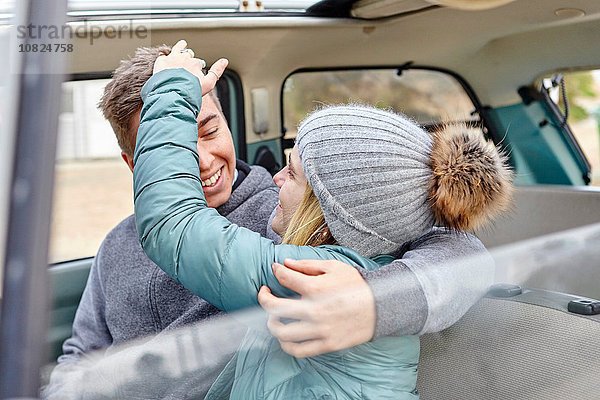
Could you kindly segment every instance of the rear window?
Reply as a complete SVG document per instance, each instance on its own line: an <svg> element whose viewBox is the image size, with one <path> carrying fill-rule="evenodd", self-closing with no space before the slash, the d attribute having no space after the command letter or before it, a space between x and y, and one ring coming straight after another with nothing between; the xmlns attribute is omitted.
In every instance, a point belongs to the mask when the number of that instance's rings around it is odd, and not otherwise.
<svg viewBox="0 0 600 400"><path fill-rule="evenodd" d="M549 92L550 97L566 115L569 127L590 165L590 185L600 186L600 69L555 74L544 78L542 84ZM564 85L566 97L566 104L560 85L560 79L564 79Z"/></svg>
<svg viewBox="0 0 600 400"><path fill-rule="evenodd" d="M479 118L474 115L475 108L473 102L459 82L449 74L433 70L419 69L362 69L360 70L299 72L292 75L285 81L283 91L283 123L286 139L293 139L296 135L298 125L307 114L320 106L352 102L370 105L403 113L412 118L426 128L431 128L443 121L447 122L465 120L477 122Z"/></svg>

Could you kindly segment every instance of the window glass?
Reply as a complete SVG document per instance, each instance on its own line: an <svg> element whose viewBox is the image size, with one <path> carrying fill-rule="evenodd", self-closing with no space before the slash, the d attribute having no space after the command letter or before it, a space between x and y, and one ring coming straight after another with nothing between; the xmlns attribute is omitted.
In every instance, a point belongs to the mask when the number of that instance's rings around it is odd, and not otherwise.
<svg viewBox="0 0 600 400"><path fill-rule="evenodd" d="M302 13L319 0L263 0L259 2L244 2L237 0L154 0L150 2L146 0L110 1L86 0L68 0L68 8L71 15L80 16L97 15L103 12L110 13L115 13L119 11L126 12L131 15L136 13L147 12L167 13L178 12L235 13L239 16L249 15L243 11L267 12L287 12Z"/></svg>
<svg viewBox="0 0 600 400"><path fill-rule="evenodd" d="M568 123L570 128L591 166L590 185L600 186L600 69L560 74L564 77L568 110ZM558 75L545 78L543 83L545 87L549 89L551 99L556 102L564 112L565 104L560 87L556 82Z"/></svg>
<svg viewBox="0 0 600 400"><path fill-rule="evenodd" d="M59 122L55 183L49 259L51 263L95 255L100 243L108 231L133 211L131 173L120 157L120 149L110 124L105 119L97 108L97 104L108 79L98 80L65 82L63 86Z"/></svg>
<svg viewBox="0 0 600 400"><path fill-rule="evenodd" d="M438 71L414 69L404 70L399 73L397 69L378 69L374 70L358 70L303 72L294 74L285 81L283 93L284 123L287 138L295 138L298 124L309 112L322 105L354 102L370 104L382 108L389 108L408 115L424 126L429 127L441 121L467 120L477 120L472 115L475 108L472 102L460 84L450 75Z"/></svg>

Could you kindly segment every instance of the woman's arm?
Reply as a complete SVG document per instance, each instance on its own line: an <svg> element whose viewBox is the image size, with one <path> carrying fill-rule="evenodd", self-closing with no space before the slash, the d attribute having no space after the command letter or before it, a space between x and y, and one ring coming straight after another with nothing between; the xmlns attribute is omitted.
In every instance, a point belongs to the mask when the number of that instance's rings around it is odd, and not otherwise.
<svg viewBox="0 0 600 400"><path fill-rule="evenodd" d="M238 238L240 229L221 216L213 209L207 207L200 180L197 146L197 116L201 106L201 87L197 77L182 69L167 69L157 73L147 82L142 91L143 105L134 158L134 197L136 222L142 246L149 257L168 274L187 288L221 309L230 309L249 305L244 295L258 282L269 282L266 269L247 268L248 265L263 266L258 258L262 255L266 260L274 258L273 244L248 231L240 233L245 238ZM230 249L240 243L246 243L261 250L249 252L244 263L238 263L239 276L234 283L225 278L231 274L226 268ZM229 299L221 294L232 284L241 285L243 281L247 287L229 305ZM281 290L283 296L289 293Z"/></svg>
<svg viewBox="0 0 600 400"><path fill-rule="evenodd" d="M149 257L168 274L193 292L223 310L233 310L257 304L257 293L262 285L267 285L279 296L290 297L295 293L281 286L274 277L271 266L274 261L283 262L284 258L308 258L350 260L338 253L326 249L275 244L252 231L236 226L207 206L199 177L196 118L201 106L201 88L197 77L182 69L167 69L157 73L147 82L142 91L143 105L134 158L134 194L136 221L142 247Z"/></svg>

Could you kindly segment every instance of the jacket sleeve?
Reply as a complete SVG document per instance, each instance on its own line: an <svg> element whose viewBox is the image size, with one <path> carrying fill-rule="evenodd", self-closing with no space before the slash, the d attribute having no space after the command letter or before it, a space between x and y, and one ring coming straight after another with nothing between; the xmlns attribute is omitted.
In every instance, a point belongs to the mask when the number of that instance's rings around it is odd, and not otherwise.
<svg viewBox="0 0 600 400"><path fill-rule="evenodd" d="M348 262L346 258L334 252L318 248L278 245L256 233L233 224L207 205L200 182L198 156L196 148L197 136L196 118L201 105L201 87L196 77L182 69L169 69L155 74L142 89L143 105L134 158L134 197L136 221L142 247L148 256L164 271L188 289L222 310L230 311L258 304L257 293L262 285L268 285L277 296L291 297L295 293L281 286L274 277L271 266L274 261L283 262L283 258L341 259Z"/></svg>
<svg viewBox="0 0 600 400"><path fill-rule="evenodd" d="M374 271L358 269L370 286L375 297L377 314L377 320L375 337L397 334L403 335L422 334L441 331L458 321L486 292L493 282L494 272L494 261L478 238L471 234L452 232L444 229L434 228L434 230L411 243L403 257L386 266Z"/></svg>

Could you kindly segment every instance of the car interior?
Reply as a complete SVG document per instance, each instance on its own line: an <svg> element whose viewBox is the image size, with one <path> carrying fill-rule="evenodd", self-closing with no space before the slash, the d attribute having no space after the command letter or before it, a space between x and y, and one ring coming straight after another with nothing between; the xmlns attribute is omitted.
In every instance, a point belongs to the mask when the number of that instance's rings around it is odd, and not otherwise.
<svg viewBox="0 0 600 400"><path fill-rule="evenodd" d="M513 210L493 226L476 233L497 259L497 285L455 325L439 333L423 335L419 387L421 399L596 399L600 385L594 377L600 373L600 352L593 343L600 333L600 308L591 307L600 296L600 267L597 260L600 232L600 195L596 175L585 146L576 138L565 115L565 100L553 101L550 89L561 90L559 78L551 89L543 85L549 76L600 69L600 2L592 0L345 0L301 1L290 10L289 2L252 0L215 8L163 6L121 8L108 4L89 11L81 1L73 1L67 15L68 25L89 30L91 26L128 25L130 31L142 26L145 36L124 35L118 41L104 34L92 40L89 35L71 38L74 50L67 59L60 124L76 132L81 116L76 104L97 103L99 91L84 92L76 83L105 82L121 60L132 55L137 47L174 43L183 38L198 56L210 63L223 56L229 59L228 73L219 81L218 92L234 138L238 158L266 167L272 174L285 165L286 153L293 146L296 126L307 113L319 105L346 101L367 102L404 112L430 130L443 122L463 120L508 154L517 186ZM52 364L60 354L62 342L71 335L71 325L95 252L53 257L49 268L51 295L46 362ZM59 131L58 162L73 152ZM129 198L124 210L107 223L104 233L132 210ZM81 205L103 208L102 193L92 199L84 198ZM61 176L55 179L55 208L61 200ZM67 202L65 225L73 221L73 205ZM105 154L118 158L118 149L113 146ZM124 166L119 170L127 183L129 173ZM71 241L78 233L72 232L62 240ZM109 125L103 125L105 135L112 136ZM322 89L330 83L341 90ZM90 246L97 249L101 234ZM50 232L61 230L53 224Z"/></svg>

